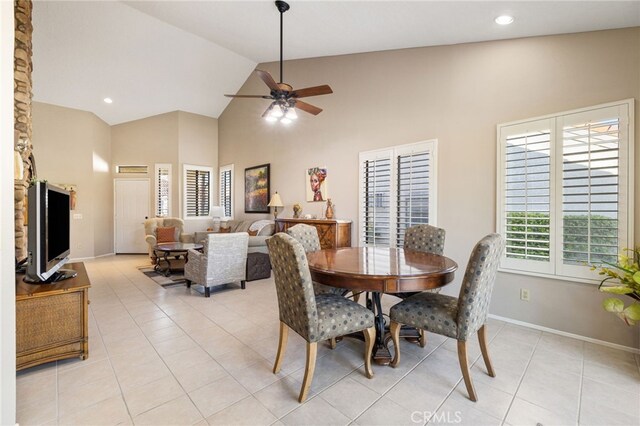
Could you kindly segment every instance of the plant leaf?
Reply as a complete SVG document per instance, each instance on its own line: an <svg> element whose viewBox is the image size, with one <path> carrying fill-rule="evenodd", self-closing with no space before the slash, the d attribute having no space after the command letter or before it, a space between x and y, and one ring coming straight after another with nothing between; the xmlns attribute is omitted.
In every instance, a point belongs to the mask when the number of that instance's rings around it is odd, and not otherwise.
<svg viewBox="0 0 640 426"><path fill-rule="evenodd" d="M633 279L636 283L640 284L640 271L633 273Z"/></svg>
<svg viewBox="0 0 640 426"><path fill-rule="evenodd" d="M633 293L633 289L629 287L625 286L610 286L608 287L602 287L601 286L600 291L609 293L618 294L626 294Z"/></svg>
<svg viewBox="0 0 640 426"><path fill-rule="evenodd" d="M608 298L603 301L603 307L606 311L616 313L622 313L624 309L624 303L620 300L616 298Z"/></svg>
<svg viewBox="0 0 640 426"><path fill-rule="evenodd" d="M635 321L640 321L640 303L633 303L625 309L624 310L623 312L627 318L628 318Z"/></svg>

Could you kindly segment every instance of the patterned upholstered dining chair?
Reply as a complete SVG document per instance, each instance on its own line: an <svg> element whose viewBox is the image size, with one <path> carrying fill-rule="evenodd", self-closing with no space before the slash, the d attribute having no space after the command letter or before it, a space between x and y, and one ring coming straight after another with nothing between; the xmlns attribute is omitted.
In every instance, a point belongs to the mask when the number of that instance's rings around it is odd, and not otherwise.
<svg viewBox="0 0 640 426"><path fill-rule="evenodd" d="M472 251L462 284L458 298L435 293L425 292L414 295L393 306L390 311L390 329L396 353L390 365L397 366L400 360L399 334L401 325L406 324L424 330L450 337L457 340L459 362L470 399L475 402L477 398L468 366L466 341L471 335L477 332L482 354L489 376L495 377L495 373L488 354L486 330L486 320L497 269L504 249L504 240L499 234L490 234L478 242Z"/></svg>
<svg viewBox="0 0 640 426"><path fill-rule="evenodd" d="M446 233L444 229L426 224L421 224L417 225L413 225L405 230L404 244L404 248L417 251L442 255L444 251L445 235Z"/></svg>
<svg viewBox="0 0 640 426"><path fill-rule="evenodd" d="M407 228L405 232L403 249L435 254L443 256L446 231L441 228L426 224L418 224ZM421 347L426 347L426 340L424 330L419 329L419 343ZM418 293L413 292L411 293L398 293L392 294L402 299L405 299ZM439 293L440 287L429 291L435 293Z"/></svg>
<svg viewBox="0 0 640 426"><path fill-rule="evenodd" d="M316 227L305 224L298 224L286 230L288 235L300 242L304 249L305 253L313 252L321 250L321 245ZM347 293L345 289L333 287L319 283L313 281L314 290L315 294L330 294L343 295Z"/></svg>
<svg viewBox="0 0 640 426"><path fill-rule="evenodd" d="M298 401L303 402L306 398L312 381L315 368L318 341L326 340L351 333L363 331L365 339L365 373L368 378L374 377L371 367L371 357L375 338L374 315L370 310L344 297L330 293L315 295L305 251L302 244L292 237L283 233L279 233L267 240L276 288L279 309L280 325L280 335L278 349L273 371L275 375L279 372L286 348L289 327L307 341L306 369Z"/></svg>

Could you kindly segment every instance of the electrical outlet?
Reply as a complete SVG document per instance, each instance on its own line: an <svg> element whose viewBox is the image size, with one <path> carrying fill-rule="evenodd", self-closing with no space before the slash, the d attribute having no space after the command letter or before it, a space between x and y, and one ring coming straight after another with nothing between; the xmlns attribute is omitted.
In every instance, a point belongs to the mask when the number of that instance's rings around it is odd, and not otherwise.
<svg viewBox="0 0 640 426"><path fill-rule="evenodd" d="M523 301L529 301L530 299L530 294L528 289L526 289L522 288L520 291L520 299Z"/></svg>

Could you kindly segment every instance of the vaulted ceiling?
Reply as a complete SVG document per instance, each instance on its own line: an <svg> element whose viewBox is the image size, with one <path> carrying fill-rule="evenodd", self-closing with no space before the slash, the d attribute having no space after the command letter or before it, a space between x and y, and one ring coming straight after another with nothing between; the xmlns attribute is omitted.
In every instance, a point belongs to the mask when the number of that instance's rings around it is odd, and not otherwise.
<svg viewBox="0 0 640 426"><path fill-rule="evenodd" d="M33 25L34 100L93 112L109 124L116 124L171 111L180 110L218 118L230 101L223 93L236 93L259 63L277 61L279 56L279 14L272 1L97 1L83 2L35 1ZM290 1L291 9L284 16L284 60L397 49L640 26L640 1L393 1L301 1ZM504 13L515 16L515 22L508 26L497 26L493 18ZM294 81L293 86L304 87L318 82ZM102 101L107 97L114 99L111 105Z"/></svg>

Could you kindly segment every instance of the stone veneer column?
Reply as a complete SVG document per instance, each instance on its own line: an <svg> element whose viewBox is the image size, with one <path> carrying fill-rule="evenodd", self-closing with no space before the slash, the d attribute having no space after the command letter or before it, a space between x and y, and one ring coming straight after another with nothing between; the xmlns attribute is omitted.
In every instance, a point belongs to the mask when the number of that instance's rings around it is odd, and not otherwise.
<svg viewBox="0 0 640 426"><path fill-rule="evenodd" d="M27 254L27 238L25 226L24 202L29 182L33 174L33 167L31 163L32 143L32 119L31 115L32 103L32 9L33 5L31 0L16 0L14 4L15 26L14 75L14 150L20 152L24 166L23 178L14 180L15 194L15 256L19 259L24 259Z"/></svg>

